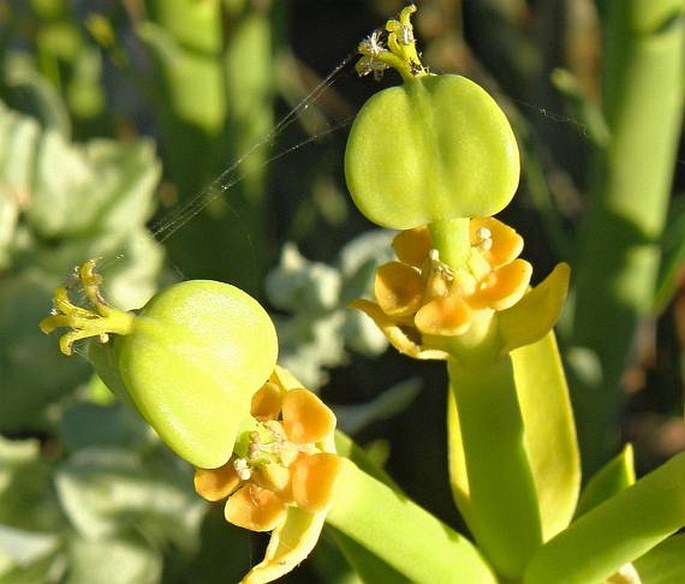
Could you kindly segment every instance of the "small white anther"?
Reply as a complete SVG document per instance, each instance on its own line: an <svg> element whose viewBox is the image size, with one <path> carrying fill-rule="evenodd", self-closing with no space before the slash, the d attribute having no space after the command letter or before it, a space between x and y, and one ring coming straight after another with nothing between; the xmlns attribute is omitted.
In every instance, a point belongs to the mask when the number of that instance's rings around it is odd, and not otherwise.
<svg viewBox="0 0 685 584"><path fill-rule="evenodd" d="M361 41L358 47L359 52L365 55L376 57L380 55L385 49L381 40L379 31L375 30L370 36Z"/></svg>
<svg viewBox="0 0 685 584"><path fill-rule="evenodd" d="M478 240L476 246L482 251L487 251L491 250L493 246L492 233L490 229L486 227L482 226L476 230L476 236Z"/></svg>
<svg viewBox="0 0 685 584"><path fill-rule="evenodd" d="M492 235L492 233L490 229L482 226L477 229L476 233L477 237L481 240L487 239L491 239Z"/></svg>
<svg viewBox="0 0 685 584"><path fill-rule="evenodd" d="M411 27L407 25L403 25L401 28L401 32L400 41L403 45L407 46L411 44L414 40L413 32Z"/></svg>
<svg viewBox="0 0 685 584"><path fill-rule="evenodd" d="M242 458L236 458L233 463L234 470L238 476L242 481L246 481L250 479L252 475L252 472L250 468L246 459Z"/></svg>

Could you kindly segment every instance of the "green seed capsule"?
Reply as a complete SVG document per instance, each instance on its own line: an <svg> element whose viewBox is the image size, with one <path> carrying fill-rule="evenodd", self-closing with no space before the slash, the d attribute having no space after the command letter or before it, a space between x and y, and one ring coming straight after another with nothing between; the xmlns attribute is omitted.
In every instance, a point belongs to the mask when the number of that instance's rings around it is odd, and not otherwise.
<svg viewBox="0 0 685 584"><path fill-rule="evenodd" d="M229 459L241 424L249 413L252 396L268 378L275 366L278 350L276 333L272 321L258 302L241 290L225 283L198 280L180 283L163 291L152 299L135 318L132 332L105 345L91 342L90 356L103 380L114 390L123 389L142 415L171 449L198 468L217 468Z"/></svg>
<svg viewBox="0 0 685 584"><path fill-rule="evenodd" d="M510 202L518 186L520 167L518 147L510 124L496 102L478 85L463 77L454 75L425 75L408 80L401 86L382 90L367 101L359 113L350 132L345 155L345 172L348 187L356 205L367 218L380 225L396 229L407 229L434 222L464 217L490 216L501 210Z"/></svg>

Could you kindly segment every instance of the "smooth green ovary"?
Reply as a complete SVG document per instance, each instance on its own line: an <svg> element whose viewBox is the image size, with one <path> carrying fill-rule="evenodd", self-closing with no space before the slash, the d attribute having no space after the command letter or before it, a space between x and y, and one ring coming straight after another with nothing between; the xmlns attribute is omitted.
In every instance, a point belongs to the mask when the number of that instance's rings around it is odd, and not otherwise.
<svg viewBox="0 0 685 584"><path fill-rule="evenodd" d="M215 468L225 463L231 455L236 435L243 419L248 415L252 396L268 378L276 364L277 342L275 330L269 316L257 302L241 290L227 284L208 281L188 281L169 288L153 299L136 319L134 333L117 340L119 371L129 394L139 410L165 443L179 455L198 467Z"/></svg>
<svg viewBox="0 0 685 584"><path fill-rule="evenodd" d="M518 185L520 166L518 149L513 132L504 114L494 100L479 86L463 77L454 75L441 75L416 78L399 87L383 90L368 100L359 113L351 130L345 155L345 168L347 184L356 205L371 221L390 228L403 229L459 217L488 216L495 214L509 203Z"/></svg>

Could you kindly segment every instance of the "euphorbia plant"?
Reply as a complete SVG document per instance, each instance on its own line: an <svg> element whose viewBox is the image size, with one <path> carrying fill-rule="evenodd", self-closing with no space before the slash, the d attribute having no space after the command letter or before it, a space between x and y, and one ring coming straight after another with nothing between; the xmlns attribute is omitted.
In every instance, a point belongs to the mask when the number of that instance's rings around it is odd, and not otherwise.
<svg viewBox="0 0 685 584"><path fill-rule="evenodd" d="M336 453L335 434L336 419L331 410L287 371L276 366L277 342L274 328L264 309L250 296L231 285L210 281L184 281L161 292L137 313L120 311L104 301L100 278L91 259L75 272L86 299L86 307L71 303L67 286L56 289L54 312L40 323L44 333L60 327L71 328L60 340L61 350L69 356L76 341L92 338L86 353L99 376L113 391L136 408L172 450L197 467L194 484L199 495L213 502L226 498L225 513L227 521L254 531L273 531L264 559L245 576L244 582L270 582L296 567L312 550L326 521L347 537L360 542L390 566L414 580L426 580L431 573L444 573L449 580L466 573L472 581L495 582L490 569L472 544L377 478L360 470L352 460L357 456L347 440L341 442L351 458L346 460ZM386 512L394 517L392 528L381 540L377 535L389 529ZM452 564L452 556L463 560Z"/></svg>
<svg viewBox="0 0 685 584"><path fill-rule="evenodd" d="M361 211L380 225L401 229L392 246L398 259L377 268L374 299L359 299L353 304L368 314L397 349L413 358L445 360L449 377L449 469L455 501L475 539L475 545L411 502L355 451L340 433L335 440L334 412L276 363L276 336L266 313L252 298L226 283L187 281L161 292L136 314L117 311L103 300L93 262L85 263L78 273L89 307L74 306L65 287L55 291L55 313L42 322L43 331L70 326L60 346L68 354L74 341L93 336L88 353L103 381L133 404L173 450L196 466L195 485L199 494L211 501L225 500L225 518L254 531L273 531L265 559L246 574L245 582L269 582L294 568L312 549L325 522L331 526L344 554L362 576L420 582L569 582L640 581L632 563L685 524L685 455L681 455L636 483L628 450L590 481L578 504L581 476L575 432L563 370L552 330L561 310L570 277L570 267L560 263L540 285L530 289L532 266L522 258L523 238L493 215L509 203L516 189L520 168L515 137L503 113L487 93L461 76L429 74L418 58L410 17L416 8L409 6L359 46L361 75L393 68L402 74L403 86L382 91L363 107L351 131L344 163L350 191ZM684 544L676 539L674 545L656 548L651 554L666 561Z"/></svg>

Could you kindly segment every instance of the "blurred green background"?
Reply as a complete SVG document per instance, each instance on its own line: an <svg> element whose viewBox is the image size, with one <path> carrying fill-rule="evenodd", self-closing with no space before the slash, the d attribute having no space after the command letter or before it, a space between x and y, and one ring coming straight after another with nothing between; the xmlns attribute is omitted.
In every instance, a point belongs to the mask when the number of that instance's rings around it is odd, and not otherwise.
<svg viewBox="0 0 685 584"><path fill-rule="evenodd" d="M114 401L81 357L63 358L54 337L42 336L36 323L49 312L52 288L68 279L75 264L98 257L111 301L122 307L138 308L161 286L180 279L211 278L236 283L262 300L277 320L283 362L335 407L341 425L385 467L408 494L449 523L463 528L450 499L445 461L445 375L441 364L414 363L393 353L365 319L344 308L350 300L367 292L375 265L388 259L389 233L373 228L347 198L341 164L347 130L362 102L379 89L400 82L392 73L379 82L358 78L349 63L327 79L354 51L358 42L404 6L399 1L230 0L8 0L0 5L0 582L222 582L235 580L259 559L265 541L223 523L220 508L206 505L192 493L192 470L166 450L136 416ZM492 93L512 120L523 155L523 179L517 198L501 217L523 234L537 282L560 260L570 261L574 271L572 296L558 331L568 371L586 474L595 470L627 441L635 443L639 472L649 470L685 446L682 399L685 364L685 149L682 136L684 11L681 0L423 0L415 21L425 62L435 72L457 72L476 80ZM356 578L325 534L314 556L287 581L355 582Z"/></svg>

